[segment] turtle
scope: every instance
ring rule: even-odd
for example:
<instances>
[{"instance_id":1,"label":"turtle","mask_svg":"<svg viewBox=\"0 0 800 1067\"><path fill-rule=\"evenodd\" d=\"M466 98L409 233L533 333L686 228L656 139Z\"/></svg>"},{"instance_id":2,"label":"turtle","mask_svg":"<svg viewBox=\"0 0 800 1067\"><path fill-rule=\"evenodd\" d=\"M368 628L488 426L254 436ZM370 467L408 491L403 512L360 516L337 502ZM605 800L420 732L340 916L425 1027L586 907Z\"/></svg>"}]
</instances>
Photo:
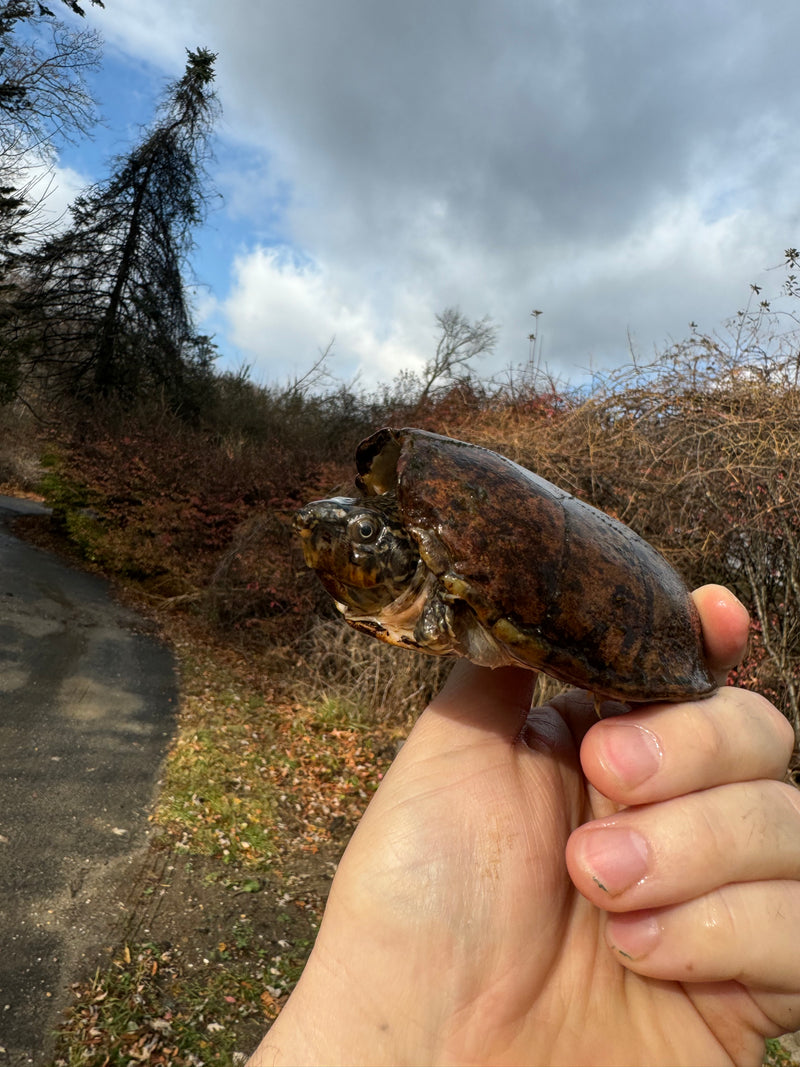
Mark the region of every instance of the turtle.
<instances>
[{"instance_id":1,"label":"turtle","mask_svg":"<svg viewBox=\"0 0 800 1067\"><path fill-rule=\"evenodd\" d=\"M718 687L706 663L700 621L687 585L665 558L629 527L505 457L486 448L416 428L381 428L361 442L356 451L355 495L311 501L296 514L293 523L301 538L305 557L351 626L390 644L439 656L462 656L482 666L521 665L595 694L595 701L612 700L630 704L658 701L676 702L708 696Z\"/></svg>"}]
</instances>

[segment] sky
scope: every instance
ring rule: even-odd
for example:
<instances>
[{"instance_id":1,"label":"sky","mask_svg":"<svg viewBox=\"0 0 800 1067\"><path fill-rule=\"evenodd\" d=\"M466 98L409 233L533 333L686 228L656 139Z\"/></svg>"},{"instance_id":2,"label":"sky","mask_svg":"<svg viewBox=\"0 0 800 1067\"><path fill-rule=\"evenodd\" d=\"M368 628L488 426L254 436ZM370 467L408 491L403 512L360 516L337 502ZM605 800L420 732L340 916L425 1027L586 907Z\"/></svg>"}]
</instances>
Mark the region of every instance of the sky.
<instances>
[{"instance_id":1,"label":"sky","mask_svg":"<svg viewBox=\"0 0 800 1067\"><path fill-rule=\"evenodd\" d=\"M108 158L134 143L168 81L181 77L187 48L206 47L218 54L216 87L222 109L209 173L216 193L193 258L196 324L216 339L222 370L248 365L257 382L282 382L305 373L332 341L327 367L337 380L370 389L404 369L420 370L436 346L436 313L455 305L471 320L489 315L499 328L496 351L475 363L479 375L501 379L520 373L532 356L557 379L579 385L591 372L650 357L689 335L691 321L712 332L746 304L751 282L777 292L784 248L800 245L800 7L795 0L675 0L659 5L633 0L424 0L105 0L105 10L88 6L84 24L101 30L105 65L92 84L105 120L92 143L61 149L57 173L60 199L108 173Z\"/></svg>"}]
</instances>

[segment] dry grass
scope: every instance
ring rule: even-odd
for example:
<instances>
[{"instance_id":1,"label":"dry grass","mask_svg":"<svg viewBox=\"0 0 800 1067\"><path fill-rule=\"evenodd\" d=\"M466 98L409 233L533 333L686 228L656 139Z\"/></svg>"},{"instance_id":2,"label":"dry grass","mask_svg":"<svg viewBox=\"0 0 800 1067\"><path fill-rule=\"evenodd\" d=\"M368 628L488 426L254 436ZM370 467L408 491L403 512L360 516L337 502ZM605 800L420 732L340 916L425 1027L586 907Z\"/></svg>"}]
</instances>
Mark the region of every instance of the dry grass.
<instances>
[{"instance_id":1,"label":"dry grass","mask_svg":"<svg viewBox=\"0 0 800 1067\"><path fill-rule=\"evenodd\" d=\"M16 491L28 492L35 491L43 476L45 469L41 459L41 442L28 414L25 409L18 405L8 405L0 408L0 485Z\"/></svg>"},{"instance_id":2,"label":"dry grass","mask_svg":"<svg viewBox=\"0 0 800 1067\"><path fill-rule=\"evenodd\" d=\"M338 618L316 618L303 638L296 663L297 680L305 698L311 701L337 701L350 707L356 716L365 721L373 718L400 723L410 723L441 687L452 666L452 660L415 653L390 647L354 630Z\"/></svg>"},{"instance_id":3,"label":"dry grass","mask_svg":"<svg viewBox=\"0 0 800 1067\"><path fill-rule=\"evenodd\" d=\"M347 706L359 721L367 723L376 721L408 726L442 687L455 661L451 658L437 657L389 646L358 632L337 618L316 620L305 637L296 663L298 684L307 700L335 702ZM533 703L540 705L565 688L559 683L540 673L537 677Z\"/></svg>"}]
</instances>

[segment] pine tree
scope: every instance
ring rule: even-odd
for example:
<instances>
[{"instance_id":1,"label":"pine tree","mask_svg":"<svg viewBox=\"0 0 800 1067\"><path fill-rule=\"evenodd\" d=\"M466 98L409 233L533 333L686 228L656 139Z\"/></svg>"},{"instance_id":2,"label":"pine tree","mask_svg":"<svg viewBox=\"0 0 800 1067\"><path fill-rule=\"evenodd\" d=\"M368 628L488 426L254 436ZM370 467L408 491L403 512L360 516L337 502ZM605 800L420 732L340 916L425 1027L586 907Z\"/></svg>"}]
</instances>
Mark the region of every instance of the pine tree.
<instances>
[{"instance_id":1,"label":"pine tree","mask_svg":"<svg viewBox=\"0 0 800 1067\"><path fill-rule=\"evenodd\" d=\"M19 270L19 297L6 336L27 379L45 399L113 397L128 403L157 393L178 411L191 405L193 388L209 378L213 350L208 338L195 333L183 275L192 246L192 230L203 219L207 200L204 182L211 130L218 108L213 88L215 55L204 48L189 53L184 77L169 87L151 128L129 153L118 158L111 176L78 196L71 209L71 225L64 233L48 240L22 261Z\"/></svg>"}]
</instances>

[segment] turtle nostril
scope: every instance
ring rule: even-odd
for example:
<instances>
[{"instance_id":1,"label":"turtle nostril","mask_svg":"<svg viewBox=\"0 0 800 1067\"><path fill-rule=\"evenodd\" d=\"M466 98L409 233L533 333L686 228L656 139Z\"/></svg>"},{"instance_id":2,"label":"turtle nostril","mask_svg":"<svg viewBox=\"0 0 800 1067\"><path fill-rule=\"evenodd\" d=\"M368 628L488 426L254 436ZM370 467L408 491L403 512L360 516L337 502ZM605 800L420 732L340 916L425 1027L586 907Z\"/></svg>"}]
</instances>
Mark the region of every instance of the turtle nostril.
<instances>
[{"instance_id":1,"label":"turtle nostril","mask_svg":"<svg viewBox=\"0 0 800 1067\"><path fill-rule=\"evenodd\" d=\"M307 530L313 524L314 516L312 511L308 508L304 507L295 514L292 521L293 529L300 531Z\"/></svg>"}]
</instances>

